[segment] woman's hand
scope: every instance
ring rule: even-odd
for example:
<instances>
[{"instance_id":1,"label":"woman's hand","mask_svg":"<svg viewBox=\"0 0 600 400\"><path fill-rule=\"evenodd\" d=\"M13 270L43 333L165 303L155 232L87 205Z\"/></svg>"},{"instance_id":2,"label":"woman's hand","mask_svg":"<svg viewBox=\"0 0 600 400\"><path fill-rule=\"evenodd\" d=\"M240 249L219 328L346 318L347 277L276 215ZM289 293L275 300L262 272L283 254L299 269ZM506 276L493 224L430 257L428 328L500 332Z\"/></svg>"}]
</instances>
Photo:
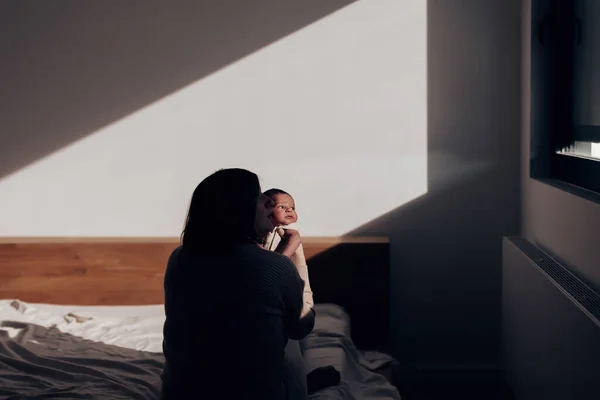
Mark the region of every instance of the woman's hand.
<instances>
[{"instance_id":1,"label":"woman's hand","mask_svg":"<svg viewBox=\"0 0 600 400\"><path fill-rule=\"evenodd\" d=\"M275 250L277 252L290 258L296 251L302 242L301 237L298 231L293 229L285 229L281 228L276 232L282 237L281 241Z\"/></svg>"}]
</instances>

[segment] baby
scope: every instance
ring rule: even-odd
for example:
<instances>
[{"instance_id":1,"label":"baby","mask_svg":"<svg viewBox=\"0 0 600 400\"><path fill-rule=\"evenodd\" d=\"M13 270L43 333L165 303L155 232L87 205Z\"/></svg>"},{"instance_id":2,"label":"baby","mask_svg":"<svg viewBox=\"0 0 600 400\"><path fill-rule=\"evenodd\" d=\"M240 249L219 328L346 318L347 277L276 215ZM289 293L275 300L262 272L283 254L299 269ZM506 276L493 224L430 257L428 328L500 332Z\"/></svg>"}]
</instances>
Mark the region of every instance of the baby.
<instances>
[{"instance_id":1,"label":"baby","mask_svg":"<svg viewBox=\"0 0 600 400\"><path fill-rule=\"evenodd\" d=\"M292 196L284 191L279 189L271 189L263 193L274 201L273 220L274 230L268 234L265 240L264 247L268 250L275 251L280 243L285 234L284 229L287 228L297 230L295 225L298 219L294 200ZM305 283L303 295L304 306L301 314L301 318L307 315L314 307L313 293L310 286L307 265L302 245L301 243L291 258L296 266L300 276Z\"/></svg>"},{"instance_id":2,"label":"baby","mask_svg":"<svg viewBox=\"0 0 600 400\"><path fill-rule=\"evenodd\" d=\"M316 368L306 375L305 389L302 384L298 385L298 381L292 377L304 374L305 368L301 349L298 342L290 339L286 348L284 364L284 376L288 376L285 380L291 390L288 394L290 399L306 399L306 394L310 395L321 389L339 384L340 380L340 373L332 366ZM285 229L296 229L296 224L298 217L293 197L283 190L274 188L263 193L274 202L273 217L272 221L275 228L266 237L263 245L265 249L272 251L280 250L277 247L284 247L282 240L285 236ZM306 317L310 312L314 312L314 306L313 293L310 287L307 264L302 244L301 243L290 257L296 266L300 276L305 283L303 295L303 309L301 313L301 318Z\"/></svg>"}]
</instances>

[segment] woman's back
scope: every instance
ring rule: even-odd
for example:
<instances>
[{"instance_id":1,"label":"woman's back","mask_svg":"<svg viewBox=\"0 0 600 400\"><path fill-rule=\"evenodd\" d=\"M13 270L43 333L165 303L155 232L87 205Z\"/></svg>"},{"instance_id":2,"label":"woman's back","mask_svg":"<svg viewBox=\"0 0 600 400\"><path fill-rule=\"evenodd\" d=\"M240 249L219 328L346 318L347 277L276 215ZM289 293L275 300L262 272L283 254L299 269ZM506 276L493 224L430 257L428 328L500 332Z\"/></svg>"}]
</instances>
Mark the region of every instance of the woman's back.
<instances>
[{"instance_id":1,"label":"woman's back","mask_svg":"<svg viewBox=\"0 0 600 400\"><path fill-rule=\"evenodd\" d=\"M313 328L299 323L302 301L303 283L289 258L264 250L253 244L236 245L225 251L217 252L191 253L181 248L176 249L170 257L165 277L165 309L166 317L163 347L166 363L163 379L163 395L164 399L183 398L205 398L261 400L278 399L281 395L281 370L284 349L288 338L301 339Z\"/></svg>"}]
</instances>

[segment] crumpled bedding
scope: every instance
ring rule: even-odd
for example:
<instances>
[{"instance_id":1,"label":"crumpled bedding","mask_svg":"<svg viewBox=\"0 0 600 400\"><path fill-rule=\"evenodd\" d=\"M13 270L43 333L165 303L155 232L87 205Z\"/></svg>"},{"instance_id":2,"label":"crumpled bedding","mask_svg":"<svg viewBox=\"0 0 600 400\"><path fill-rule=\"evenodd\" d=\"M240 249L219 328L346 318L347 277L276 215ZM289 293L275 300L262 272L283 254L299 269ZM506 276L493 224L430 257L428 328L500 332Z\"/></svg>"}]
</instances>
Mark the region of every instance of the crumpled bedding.
<instances>
[{"instance_id":1,"label":"crumpled bedding","mask_svg":"<svg viewBox=\"0 0 600 400\"><path fill-rule=\"evenodd\" d=\"M355 347L350 337L350 319L341 307L330 304L320 304L315 307L318 315L313 332L302 341L302 345L308 370L327 365L331 365L340 371L342 379L340 385L327 388L311 396L311 400L332 400L337 399L360 400L397 400L401 398L396 388L392 385L381 375L372 371L381 368L394 361L390 356L375 352L368 352L368 359Z\"/></svg>"},{"instance_id":2,"label":"crumpled bedding","mask_svg":"<svg viewBox=\"0 0 600 400\"><path fill-rule=\"evenodd\" d=\"M0 300L0 399L110 399L149 400L160 398L160 375L164 361L161 351L164 316L160 305L155 312L143 316L111 314L105 310L99 315L83 310L67 311L66 307L38 306L17 301ZM327 388L311 396L312 400L368 400L401 399L397 390L380 375L370 371L393 361L389 356L373 352L366 357L356 349L350 338L348 316L340 306L319 304L315 306L318 315L313 332L301 342L309 370L320 366L333 365L341 372L342 380L339 386Z\"/></svg>"},{"instance_id":3,"label":"crumpled bedding","mask_svg":"<svg viewBox=\"0 0 600 400\"><path fill-rule=\"evenodd\" d=\"M1 321L0 326L0 398L9 399L121 399L141 400L158 399L160 392L160 376L164 360L161 353L144 352L88 340L62 332L54 326L49 328L29 323L6 321ZM8 333L2 329L6 327L18 330L17 335L11 338Z\"/></svg>"}]
</instances>

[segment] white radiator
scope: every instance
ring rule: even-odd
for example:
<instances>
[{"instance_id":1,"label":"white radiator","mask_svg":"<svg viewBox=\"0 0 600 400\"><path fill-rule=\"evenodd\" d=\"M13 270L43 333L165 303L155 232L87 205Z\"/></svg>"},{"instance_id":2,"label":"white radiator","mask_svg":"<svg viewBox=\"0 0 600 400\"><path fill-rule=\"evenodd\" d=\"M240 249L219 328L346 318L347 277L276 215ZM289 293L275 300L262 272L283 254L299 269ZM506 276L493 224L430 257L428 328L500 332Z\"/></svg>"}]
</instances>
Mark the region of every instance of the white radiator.
<instances>
[{"instance_id":1,"label":"white radiator","mask_svg":"<svg viewBox=\"0 0 600 400\"><path fill-rule=\"evenodd\" d=\"M503 360L507 380L513 391L517 400L580 400L591 400L600 399L600 296L563 266L527 240L519 237L505 237L503 243L503 274L502 278L503 312Z\"/></svg>"}]
</instances>

